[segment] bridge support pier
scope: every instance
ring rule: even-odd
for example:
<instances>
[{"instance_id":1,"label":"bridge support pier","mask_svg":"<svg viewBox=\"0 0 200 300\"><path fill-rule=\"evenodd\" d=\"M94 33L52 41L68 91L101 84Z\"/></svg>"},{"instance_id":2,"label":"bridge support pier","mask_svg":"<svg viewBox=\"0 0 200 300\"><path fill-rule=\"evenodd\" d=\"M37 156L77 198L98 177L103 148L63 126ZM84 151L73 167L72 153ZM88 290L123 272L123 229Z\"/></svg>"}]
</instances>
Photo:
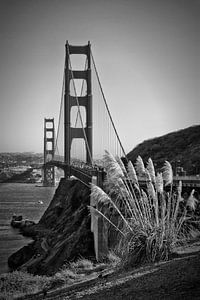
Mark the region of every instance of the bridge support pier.
<instances>
[{"instance_id":1,"label":"bridge support pier","mask_svg":"<svg viewBox=\"0 0 200 300\"><path fill-rule=\"evenodd\" d=\"M43 186L55 186L55 167L46 165L47 162L53 160L54 158L54 147L55 143L54 139L55 139L54 119L52 118L46 119L45 117L44 122L44 158L43 177Z\"/></svg>"},{"instance_id":2,"label":"bridge support pier","mask_svg":"<svg viewBox=\"0 0 200 300\"><path fill-rule=\"evenodd\" d=\"M91 50L89 41L88 45L82 46L76 46L70 45L67 41L66 46L66 51L65 74L65 84L64 107L64 138L65 142L64 149L64 160L68 166L71 162L71 147L73 139L82 139L85 141L86 153L86 161L88 164L92 164L92 97L91 74ZM81 124L81 127L72 127L71 120L71 111L72 107L77 107L79 114L80 119L80 107L84 107L86 114L86 124ZM72 70L70 56L74 54L77 55L85 55L87 59L87 69L83 70ZM81 80L85 80L87 87L86 95L77 94L75 83L76 79ZM65 172L65 177L69 177L71 175Z\"/></svg>"}]
</instances>

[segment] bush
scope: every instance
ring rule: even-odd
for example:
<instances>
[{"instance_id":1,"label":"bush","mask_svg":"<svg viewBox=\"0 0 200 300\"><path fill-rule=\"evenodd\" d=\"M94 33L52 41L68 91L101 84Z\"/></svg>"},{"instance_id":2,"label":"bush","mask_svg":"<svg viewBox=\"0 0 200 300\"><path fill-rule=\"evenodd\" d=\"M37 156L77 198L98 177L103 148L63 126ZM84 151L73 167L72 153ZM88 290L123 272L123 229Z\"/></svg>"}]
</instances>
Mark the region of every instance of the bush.
<instances>
[{"instance_id":1,"label":"bush","mask_svg":"<svg viewBox=\"0 0 200 300\"><path fill-rule=\"evenodd\" d=\"M19 271L15 271L11 273L3 274L0 275L0 299L4 300L13 299L13 296L18 297L24 295L31 294L52 289L67 284L71 284L74 280L78 278L78 275L68 268L64 268L51 277L34 275L24 272Z\"/></svg>"},{"instance_id":2,"label":"bush","mask_svg":"<svg viewBox=\"0 0 200 300\"><path fill-rule=\"evenodd\" d=\"M93 263L90 260L82 258L80 260L79 258L76 262L72 262L70 265L70 266L75 272L79 272L81 270L88 271L89 269L89 271L93 269L94 267Z\"/></svg>"},{"instance_id":3,"label":"bush","mask_svg":"<svg viewBox=\"0 0 200 300\"><path fill-rule=\"evenodd\" d=\"M51 277L50 282L49 288L51 289L56 287L65 285L66 284L71 284L77 277L77 276L72 270L65 268L64 268L58 272L53 276Z\"/></svg>"},{"instance_id":4,"label":"bush","mask_svg":"<svg viewBox=\"0 0 200 300\"><path fill-rule=\"evenodd\" d=\"M13 296L20 296L25 294L36 293L39 291L43 290L49 283L50 282L50 278L45 276L34 276L28 273L23 272L19 271L15 271L15 272L0 275L0 299L13 299Z\"/></svg>"},{"instance_id":5,"label":"bush","mask_svg":"<svg viewBox=\"0 0 200 300\"><path fill-rule=\"evenodd\" d=\"M89 208L102 216L119 232L120 237L117 246L117 252L125 263L132 265L146 261L151 262L168 259L174 248L177 244L186 240L190 237L190 227L189 222L191 210L195 210L196 201L193 190L185 205L183 205L182 190L182 183L180 182L177 189L173 191L173 172L170 164L167 160L162 169L162 173L155 174L153 162L149 158L146 168L141 157L137 158L135 166L129 161L126 168L119 158L114 158L111 154L106 151L104 158L104 163L107 175L105 185L103 189L97 186L93 185L91 194L100 205L101 209ZM118 214L118 224L112 222L112 216ZM144 183L146 188L142 188L140 182Z\"/></svg>"}]
</instances>

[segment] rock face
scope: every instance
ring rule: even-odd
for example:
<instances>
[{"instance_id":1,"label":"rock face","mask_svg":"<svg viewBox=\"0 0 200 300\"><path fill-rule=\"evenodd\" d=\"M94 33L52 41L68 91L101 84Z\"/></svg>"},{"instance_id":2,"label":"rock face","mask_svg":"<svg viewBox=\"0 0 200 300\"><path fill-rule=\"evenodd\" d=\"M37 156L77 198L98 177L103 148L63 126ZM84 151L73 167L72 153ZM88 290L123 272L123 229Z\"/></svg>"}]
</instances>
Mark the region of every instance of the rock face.
<instances>
[{"instance_id":1,"label":"rock face","mask_svg":"<svg viewBox=\"0 0 200 300\"><path fill-rule=\"evenodd\" d=\"M25 234L34 236L35 241L31 244L21 249L10 256L8 261L10 269L20 269L25 270L34 274L53 274L66 262L74 260L81 256L88 257L95 257L93 235L90 229L91 222L88 208L87 207L90 202L90 189L77 180L67 180L63 178L61 181L49 206L40 220L39 223L33 226L26 227L24 231Z\"/></svg>"}]
</instances>

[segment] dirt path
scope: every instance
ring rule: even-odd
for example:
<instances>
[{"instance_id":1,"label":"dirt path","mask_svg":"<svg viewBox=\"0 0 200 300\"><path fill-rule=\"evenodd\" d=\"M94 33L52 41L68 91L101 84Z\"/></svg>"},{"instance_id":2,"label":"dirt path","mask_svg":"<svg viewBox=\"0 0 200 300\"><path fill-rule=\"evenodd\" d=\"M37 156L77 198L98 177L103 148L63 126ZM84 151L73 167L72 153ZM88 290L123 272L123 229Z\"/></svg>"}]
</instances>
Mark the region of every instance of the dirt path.
<instances>
[{"instance_id":1,"label":"dirt path","mask_svg":"<svg viewBox=\"0 0 200 300\"><path fill-rule=\"evenodd\" d=\"M198 253L161 264L154 267L147 267L135 272L126 272L104 279L100 279L95 285L87 287L81 290L75 290L55 299L71 300L74 299L80 299L87 300L85 299L98 300L122 300L155 299L179 299L183 300L188 299L200 299L200 253Z\"/></svg>"}]
</instances>

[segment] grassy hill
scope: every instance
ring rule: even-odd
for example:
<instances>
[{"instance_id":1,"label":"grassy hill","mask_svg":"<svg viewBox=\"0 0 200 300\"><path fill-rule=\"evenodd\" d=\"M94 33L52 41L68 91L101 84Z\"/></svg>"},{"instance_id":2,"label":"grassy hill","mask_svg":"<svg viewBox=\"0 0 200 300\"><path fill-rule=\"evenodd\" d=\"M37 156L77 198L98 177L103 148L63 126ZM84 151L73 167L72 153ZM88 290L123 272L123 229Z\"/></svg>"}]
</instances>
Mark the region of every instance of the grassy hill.
<instances>
[{"instance_id":1,"label":"grassy hill","mask_svg":"<svg viewBox=\"0 0 200 300\"><path fill-rule=\"evenodd\" d=\"M178 166L183 167L187 174L187 175L200 174L200 125L192 126L191 127L174 132L167 134L163 136L147 140L136 146L133 150L128 153L128 159L134 163L138 155L142 157L145 163L150 156L151 157L157 169L163 166L163 161L168 160L172 165L173 169Z\"/></svg>"}]
</instances>

